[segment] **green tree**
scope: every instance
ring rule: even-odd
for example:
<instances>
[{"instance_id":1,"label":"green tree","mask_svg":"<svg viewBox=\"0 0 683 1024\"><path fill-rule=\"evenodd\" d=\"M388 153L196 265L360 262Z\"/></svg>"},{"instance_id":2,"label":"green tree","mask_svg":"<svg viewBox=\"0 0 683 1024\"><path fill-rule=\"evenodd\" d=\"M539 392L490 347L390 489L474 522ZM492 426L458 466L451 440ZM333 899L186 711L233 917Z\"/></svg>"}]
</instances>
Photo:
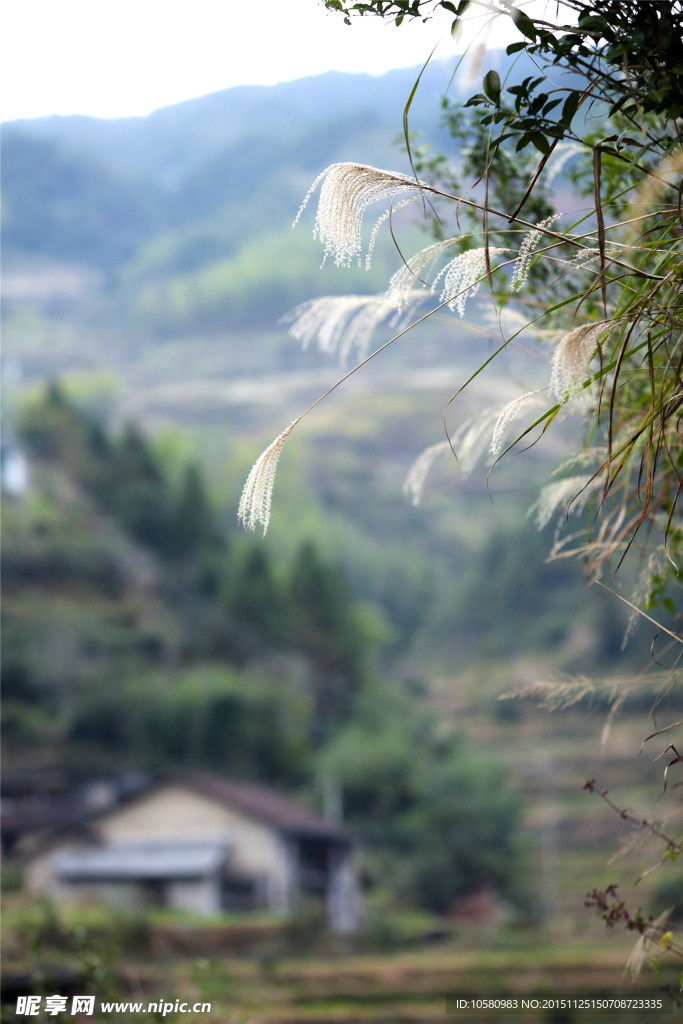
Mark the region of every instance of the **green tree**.
<instances>
[{"instance_id":1,"label":"green tree","mask_svg":"<svg viewBox=\"0 0 683 1024\"><path fill-rule=\"evenodd\" d=\"M104 503L116 514L135 538L155 549L171 553L174 548L174 539L172 501L167 482L149 444L137 425L129 422L115 448L111 464L110 476L100 493Z\"/></svg>"},{"instance_id":2,"label":"green tree","mask_svg":"<svg viewBox=\"0 0 683 1024\"><path fill-rule=\"evenodd\" d=\"M86 415L67 397L59 383L53 380L48 383L43 394L26 404L20 417L19 430L23 440L28 446L31 453L48 462L58 463L88 489L95 489L102 485L107 476L112 450L110 441L102 425L95 419Z\"/></svg>"},{"instance_id":3,"label":"green tree","mask_svg":"<svg viewBox=\"0 0 683 1024\"><path fill-rule=\"evenodd\" d=\"M506 784L504 770L494 757L475 751L462 735L444 735L432 713L415 709L415 698L393 682L367 688L361 701L361 715L343 730L321 755L322 771L340 786L346 819L358 830L366 850L368 870L373 884L390 891L395 901L441 913L451 909L459 897L483 883L519 905L524 902L522 884L523 846L520 840L521 800Z\"/></svg>"},{"instance_id":4,"label":"green tree","mask_svg":"<svg viewBox=\"0 0 683 1024\"><path fill-rule=\"evenodd\" d=\"M156 768L170 764L187 768L216 771L235 777L258 780L282 786L300 783L307 771L309 758L308 731L309 704L304 688L283 662L276 673L247 668L238 670L224 664L199 661L170 678L152 674L142 680L142 694L133 694L133 685L140 690L140 680L130 683L127 691L102 694L97 701L85 693L73 725L73 735L82 742L99 743L107 750L121 749L128 761L141 766Z\"/></svg>"},{"instance_id":5,"label":"green tree","mask_svg":"<svg viewBox=\"0 0 683 1024\"><path fill-rule=\"evenodd\" d=\"M275 650L285 649L288 645L288 632L289 612L284 591L275 576L271 558L263 548L250 545L235 568L228 584L227 610L234 625L235 644L240 658L246 659Z\"/></svg>"},{"instance_id":6,"label":"green tree","mask_svg":"<svg viewBox=\"0 0 683 1024\"><path fill-rule=\"evenodd\" d=\"M198 553L203 549L214 550L223 546L224 540L220 534L214 513L206 491L203 474L197 462L190 462L184 470L173 514L173 549L180 556L193 552Z\"/></svg>"},{"instance_id":7,"label":"green tree","mask_svg":"<svg viewBox=\"0 0 683 1024\"><path fill-rule=\"evenodd\" d=\"M295 557L290 577L290 618L293 648L304 654L310 665L314 703L314 737L317 743L327 738L331 730L349 718L353 710L355 698L365 678L365 642L342 578L338 571L324 562L312 543L303 543Z\"/></svg>"}]
</instances>

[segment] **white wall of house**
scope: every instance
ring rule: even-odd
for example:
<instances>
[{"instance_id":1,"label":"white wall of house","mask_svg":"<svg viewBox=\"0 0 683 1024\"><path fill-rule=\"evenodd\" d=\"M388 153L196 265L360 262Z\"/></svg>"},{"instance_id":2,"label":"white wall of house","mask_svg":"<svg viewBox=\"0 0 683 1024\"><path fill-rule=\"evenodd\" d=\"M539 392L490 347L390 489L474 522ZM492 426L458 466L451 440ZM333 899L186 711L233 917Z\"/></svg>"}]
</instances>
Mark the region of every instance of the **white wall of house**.
<instances>
[{"instance_id":1,"label":"white wall of house","mask_svg":"<svg viewBox=\"0 0 683 1024\"><path fill-rule=\"evenodd\" d=\"M218 877L183 881L174 880L166 883L164 904L170 908L187 911L203 915L212 915L220 912L221 908L220 897L220 886Z\"/></svg>"},{"instance_id":2,"label":"white wall of house","mask_svg":"<svg viewBox=\"0 0 683 1024\"><path fill-rule=\"evenodd\" d=\"M51 857L55 854L79 848L73 841L65 842L52 847L47 851L31 858L24 864L23 879L24 887L30 892L44 895L58 901L71 898L70 887L63 885L56 876L50 862Z\"/></svg>"},{"instance_id":3,"label":"white wall of house","mask_svg":"<svg viewBox=\"0 0 683 1024\"><path fill-rule=\"evenodd\" d=\"M286 912L290 909L291 871L280 835L273 827L256 821L237 810L184 786L175 784L162 787L140 799L113 811L97 823L97 832L103 841L115 843L125 842L190 841L223 841L231 847L231 854L228 864L230 870L252 876L261 876L265 881L266 897L269 909Z\"/></svg>"}]
</instances>

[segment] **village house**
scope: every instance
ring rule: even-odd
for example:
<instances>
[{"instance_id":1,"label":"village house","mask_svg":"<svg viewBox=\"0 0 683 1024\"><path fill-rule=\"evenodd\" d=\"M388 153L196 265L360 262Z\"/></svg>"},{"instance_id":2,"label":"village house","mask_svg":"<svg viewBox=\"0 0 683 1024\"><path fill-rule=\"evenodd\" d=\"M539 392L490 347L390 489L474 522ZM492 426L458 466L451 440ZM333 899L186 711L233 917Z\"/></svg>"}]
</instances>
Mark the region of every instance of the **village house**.
<instances>
[{"instance_id":1,"label":"village house","mask_svg":"<svg viewBox=\"0 0 683 1024\"><path fill-rule=\"evenodd\" d=\"M360 894L353 836L337 822L326 820L270 788L251 783L232 781L211 775L201 774L153 780L114 806L82 815L80 820L30 834L23 844L25 888L60 902L104 900L122 910L137 910L152 904L210 915L225 910L267 910L287 916L296 912L306 898L318 899L326 906L330 928L337 933L352 933L360 924Z\"/></svg>"}]
</instances>

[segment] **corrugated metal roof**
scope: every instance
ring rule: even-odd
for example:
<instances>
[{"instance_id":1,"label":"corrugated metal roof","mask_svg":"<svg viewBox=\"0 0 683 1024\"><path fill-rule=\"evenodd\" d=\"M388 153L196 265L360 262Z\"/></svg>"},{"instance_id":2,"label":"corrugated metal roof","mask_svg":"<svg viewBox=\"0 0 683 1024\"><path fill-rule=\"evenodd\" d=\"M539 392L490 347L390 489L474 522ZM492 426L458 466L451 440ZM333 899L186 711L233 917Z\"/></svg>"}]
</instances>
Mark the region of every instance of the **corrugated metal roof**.
<instances>
[{"instance_id":1,"label":"corrugated metal roof","mask_svg":"<svg viewBox=\"0 0 683 1024\"><path fill-rule=\"evenodd\" d=\"M67 851L56 854L50 860L57 876L64 880L102 881L111 880L200 878L216 873L224 865L228 851L227 844L219 842L143 842L139 843L113 843L105 846Z\"/></svg>"}]
</instances>

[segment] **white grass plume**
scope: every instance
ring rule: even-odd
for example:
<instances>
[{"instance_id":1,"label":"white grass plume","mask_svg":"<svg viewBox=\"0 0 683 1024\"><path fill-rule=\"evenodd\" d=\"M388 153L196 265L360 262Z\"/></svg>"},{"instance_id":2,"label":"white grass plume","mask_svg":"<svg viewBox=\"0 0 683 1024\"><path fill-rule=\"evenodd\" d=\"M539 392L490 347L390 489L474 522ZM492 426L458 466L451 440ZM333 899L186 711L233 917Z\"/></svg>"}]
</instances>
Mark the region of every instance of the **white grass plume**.
<instances>
[{"instance_id":1,"label":"white grass plume","mask_svg":"<svg viewBox=\"0 0 683 1024\"><path fill-rule=\"evenodd\" d=\"M414 194L408 198L404 199L388 208L376 221L373 227L366 255L365 262L366 271L370 269L371 261L378 232L381 225L395 212L419 198L419 194Z\"/></svg>"},{"instance_id":2,"label":"white grass plume","mask_svg":"<svg viewBox=\"0 0 683 1024\"><path fill-rule=\"evenodd\" d=\"M411 465L403 485L403 493L411 502L412 506L418 506L421 502L427 477L437 457L443 452L450 449L449 441L443 441L434 444L424 449Z\"/></svg>"},{"instance_id":3,"label":"white grass plume","mask_svg":"<svg viewBox=\"0 0 683 1024\"><path fill-rule=\"evenodd\" d=\"M550 382L551 389L560 399L564 400L575 396L591 376L590 366L601 338L610 333L615 321L603 320L596 323L585 324L565 334L558 343L553 355Z\"/></svg>"},{"instance_id":4,"label":"white grass plume","mask_svg":"<svg viewBox=\"0 0 683 1024\"><path fill-rule=\"evenodd\" d=\"M515 398L505 406L499 415L494 426L489 449L490 454L495 457L499 454L502 448L504 435L509 424L518 417L524 408L530 404L540 404L540 400L536 399L536 403L532 401L543 389L536 389Z\"/></svg>"},{"instance_id":5,"label":"white grass plume","mask_svg":"<svg viewBox=\"0 0 683 1024\"><path fill-rule=\"evenodd\" d=\"M556 148L551 160L549 160L546 168L547 184L550 185L554 180L563 170L566 164L575 157L580 155L584 155L586 151L585 145L579 142L567 141L559 144Z\"/></svg>"},{"instance_id":6,"label":"white grass plume","mask_svg":"<svg viewBox=\"0 0 683 1024\"><path fill-rule=\"evenodd\" d=\"M655 580L664 576L666 561L666 554L664 550L659 548L651 552L644 566L639 572L635 586L630 596L630 602L633 607L629 615L621 646L621 650L625 649L639 622L640 618L639 610L648 606L651 599Z\"/></svg>"},{"instance_id":7,"label":"white grass plume","mask_svg":"<svg viewBox=\"0 0 683 1024\"><path fill-rule=\"evenodd\" d=\"M439 281L443 279L440 301L448 304L449 308L463 316L467 299L473 297L478 291L486 272L486 248L482 247L469 250L453 258L442 270L433 283L432 290L434 291ZM489 256L491 260L501 254L508 251L503 248L488 247Z\"/></svg>"},{"instance_id":8,"label":"white grass plume","mask_svg":"<svg viewBox=\"0 0 683 1024\"><path fill-rule=\"evenodd\" d=\"M463 476L468 475L488 450L493 428L500 414L500 406L496 405L485 409L466 419L451 437L451 443L457 457L458 464Z\"/></svg>"},{"instance_id":9,"label":"white grass plume","mask_svg":"<svg viewBox=\"0 0 683 1024\"><path fill-rule=\"evenodd\" d=\"M521 685L517 688L500 695L499 700L512 699L532 699L538 707L548 711L565 710L573 706L588 697L592 700L596 696L598 689L593 681L589 677L579 675L558 680L539 680Z\"/></svg>"},{"instance_id":10,"label":"white grass plume","mask_svg":"<svg viewBox=\"0 0 683 1024\"><path fill-rule=\"evenodd\" d=\"M294 221L295 226L314 191L320 185L319 199L313 235L319 238L324 248L323 263L332 255L337 266L350 266L355 259L360 266L361 244L361 223L366 208L376 201L391 199L404 192L415 192L411 199L418 199L423 188L430 188L426 184L403 174L356 163L337 163L328 167L315 179L303 201Z\"/></svg>"},{"instance_id":11,"label":"white grass plume","mask_svg":"<svg viewBox=\"0 0 683 1024\"><path fill-rule=\"evenodd\" d=\"M580 271L586 270L597 264L602 262L603 258L607 261L617 258L623 255L624 245L620 248L613 243L605 250L604 256L597 248L586 248L581 250L568 260L562 260L566 265L573 270Z\"/></svg>"},{"instance_id":12,"label":"white grass plume","mask_svg":"<svg viewBox=\"0 0 683 1024\"><path fill-rule=\"evenodd\" d=\"M638 938L625 964L624 975L628 975L632 979L638 978L645 963L652 959L653 948L661 951L662 947L660 940L662 931L670 916L673 908L669 907L650 923L648 927Z\"/></svg>"},{"instance_id":13,"label":"white grass plume","mask_svg":"<svg viewBox=\"0 0 683 1024\"><path fill-rule=\"evenodd\" d=\"M488 307L483 311L482 320L485 325L498 331L502 331L504 335L515 335L530 327L531 323L527 317L519 311L506 305L501 309L496 310ZM534 337L539 336L539 329L536 324L533 325Z\"/></svg>"},{"instance_id":14,"label":"white grass plume","mask_svg":"<svg viewBox=\"0 0 683 1024\"><path fill-rule=\"evenodd\" d=\"M395 304L397 309L401 310L416 290L425 285L422 278L427 275L440 255L449 247L458 242L460 238L451 238L434 243L414 254L391 278L387 290L387 295Z\"/></svg>"},{"instance_id":15,"label":"white grass plume","mask_svg":"<svg viewBox=\"0 0 683 1024\"><path fill-rule=\"evenodd\" d=\"M437 457L443 452L450 451L455 454L462 476L469 474L486 450L490 440L491 428L500 411L499 405L487 409L466 419L448 440L438 442L424 449L410 467L403 486L403 492L415 507L421 503L427 477Z\"/></svg>"},{"instance_id":16,"label":"white grass plume","mask_svg":"<svg viewBox=\"0 0 683 1024\"><path fill-rule=\"evenodd\" d=\"M248 477L243 489L238 509L238 520L246 529L254 531L258 523L263 526L263 536L265 536L269 523L273 488L278 461L285 442L301 417L290 424L266 449L256 461Z\"/></svg>"},{"instance_id":17,"label":"white grass plume","mask_svg":"<svg viewBox=\"0 0 683 1024\"><path fill-rule=\"evenodd\" d=\"M592 466L595 467L600 465L608 458L609 450L606 446L595 445L571 454L557 467L551 473L551 477L557 477L568 473L569 471Z\"/></svg>"},{"instance_id":18,"label":"white grass plume","mask_svg":"<svg viewBox=\"0 0 683 1024\"><path fill-rule=\"evenodd\" d=\"M306 349L316 338L319 350L328 353L339 352L341 362L345 361L354 346L362 359L367 353L372 334L382 321L396 315L396 306L384 295L343 295L318 297L300 304L282 318L280 322L289 325L289 334L301 342Z\"/></svg>"},{"instance_id":19,"label":"white grass plume","mask_svg":"<svg viewBox=\"0 0 683 1024\"><path fill-rule=\"evenodd\" d=\"M543 229L549 227L559 219L560 214L554 214L539 222L534 229L526 234L520 246L511 282L511 291L520 291L526 283L527 278L533 257L539 243L544 240Z\"/></svg>"},{"instance_id":20,"label":"white grass plume","mask_svg":"<svg viewBox=\"0 0 683 1024\"><path fill-rule=\"evenodd\" d=\"M572 511L579 512L585 507L593 491L601 485L600 479L590 476L581 475L569 477L548 484L542 488L537 499L530 508L527 515L535 515L536 526L539 530L544 528L550 521L555 513L562 508L567 510L570 503Z\"/></svg>"}]
</instances>

